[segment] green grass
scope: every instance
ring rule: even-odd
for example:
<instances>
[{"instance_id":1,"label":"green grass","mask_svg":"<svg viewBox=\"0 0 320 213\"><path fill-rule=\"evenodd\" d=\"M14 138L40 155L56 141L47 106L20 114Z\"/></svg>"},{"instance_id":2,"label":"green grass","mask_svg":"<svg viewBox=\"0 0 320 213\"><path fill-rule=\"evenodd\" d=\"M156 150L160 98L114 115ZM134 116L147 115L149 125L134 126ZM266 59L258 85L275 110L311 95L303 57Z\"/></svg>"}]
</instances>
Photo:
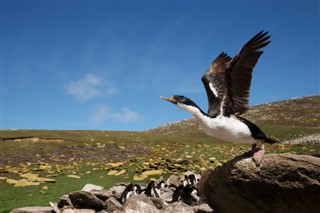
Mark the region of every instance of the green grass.
<instances>
[{"instance_id":1,"label":"green grass","mask_svg":"<svg viewBox=\"0 0 320 213\"><path fill-rule=\"evenodd\" d=\"M48 206L49 202L58 202L60 197L63 195L73 191L80 190L84 185L88 183L92 183L98 185L108 188L120 181L124 181L128 180L124 177L106 176L107 172L99 170L100 171L91 171L91 174L81 175L81 179L76 179L70 178L65 175L60 175L56 177L56 183L42 183L38 186L15 187L9 184L1 183L1 205L0 212L10 212L14 208L28 206ZM9 175L9 177L18 178L18 175ZM41 189L45 186L49 188L46 190ZM83 168L84 171L88 168Z\"/></svg>"},{"instance_id":2,"label":"green grass","mask_svg":"<svg viewBox=\"0 0 320 213\"><path fill-rule=\"evenodd\" d=\"M199 172L209 167L213 168L249 150L250 146L222 142L201 133L190 135L167 135L144 132L100 131L57 131L35 130L21 130L17 131L1 131L0 176L16 179L22 179L18 174L29 172L38 173L42 178L55 174L56 183L42 183L38 186L15 187L0 180L1 191L0 196L1 203L0 212L9 212L14 208L26 206L41 205L47 206L49 202L57 202L61 196L75 190L80 190L85 184L90 183L108 188L118 182L133 182L133 176L147 170L160 169L164 172L162 176L167 177L171 174L179 174L188 170ZM261 125L262 129L269 135L281 141L287 140L320 132L320 128ZM302 154L311 154L320 153L320 145L279 145L266 145L267 153L283 153L288 152ZM14 141L5 139L18 137L36 137L43 138L39 141ZM122 176L111 176L106 174L111 170L127 170ZM122 161L123 165L113 168L107 163ZM68 174L80 175L80 179L67 178ZM38 169L42 166L51 166L51 169ZM214 163L208 160L212 157L217 158ZM63 139L63 141L56 141L47 139ZM44 190L42 186L47 186L49 190ZM147 179L141 182L149 181Z\"/></svg>"}]
</instances>

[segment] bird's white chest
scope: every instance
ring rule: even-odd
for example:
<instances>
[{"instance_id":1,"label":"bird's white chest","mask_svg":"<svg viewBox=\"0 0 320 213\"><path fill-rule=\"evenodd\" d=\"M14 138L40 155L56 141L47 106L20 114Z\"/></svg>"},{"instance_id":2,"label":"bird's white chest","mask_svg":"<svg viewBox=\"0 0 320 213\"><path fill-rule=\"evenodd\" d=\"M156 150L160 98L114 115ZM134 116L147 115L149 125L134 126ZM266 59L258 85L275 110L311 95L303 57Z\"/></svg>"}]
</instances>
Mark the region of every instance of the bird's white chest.
<instances>
[{"instance_id":1,"label":"bird's white chest","mask_svg":"<svg viewBox=\"0 0 320 213\"><path fill-rule=\"evenodd\" d=\"M257 142L251 137L251 132L247 125L237 119L233 117L227 117L219 116L213 119L207 117L200 120L203 131L208 135L223 140L231 142L240 143L253 144Z\"/></svg>"}]
</instances>

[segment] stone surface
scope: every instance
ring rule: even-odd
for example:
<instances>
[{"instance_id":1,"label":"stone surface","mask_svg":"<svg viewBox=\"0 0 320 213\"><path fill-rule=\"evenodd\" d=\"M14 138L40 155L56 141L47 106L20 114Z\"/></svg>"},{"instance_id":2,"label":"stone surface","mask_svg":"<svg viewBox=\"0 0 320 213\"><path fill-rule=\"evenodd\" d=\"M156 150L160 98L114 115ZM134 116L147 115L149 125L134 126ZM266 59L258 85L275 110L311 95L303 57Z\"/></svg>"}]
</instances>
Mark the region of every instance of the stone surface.
<instances>
[{"instance_id":1,"label":"stone surface","mask_svg":"<svg viewBox=\"0 0 320 213\"><path fill-rule=\"evenodd\" d=\"M95 213L96 211L92 209L80 209L69 208L65 209L61 212L64 213Z\"/></svg>"},{"instance_id":2,"label":"stone surface","mask_svg":"<svg viewBox=\"0 0 320 213\"><path fill-rule=\"evenodd\" d=\"M58 206L56 206L58 205L52 202L49 202L50 207L51 206L55 213L61 213L61 212Z\"/></svg>"},{"instance_id":3,"label":"stone surface","mask_svg":"<svg viewBox=\"0 0 320 213\"><path fill-rule=\"evenodd\" d=\"M105 201L109 199L111 197L117 197L117 198L121 196L115 192L116 191L104 189L102 190L94 190L90 192L93 194L101 200Z\"/></svg>"},{"instance_id":4,"label":"stone surface","mask_svg":"<svg viewBox=\"0 0 320 213\"><path fill-rule=\"evenodd\" d=\"M205 201L206 200L204 192L205 188L205 183L207 180L210 174L213 170L209 169L208 169L206 170L205 170L202 174L200 179L198 183L198 190L199 196L202 201Z\"/></svg>"},{"instance_id":5,"label":"stone surface","mask_svg":"<svg viewBox=\"0 0 320 213\"><path fill-rule=\"evenodd\" d=\"M193 207L194 212L199 213L212 213L214 212L210 206L208 204L204 203L202 204L201 204L197 206Z\"/></svg>"},{"instance_id":6,"label":"stone surface","mask_svg":"<svg viewBox=\"0 0 320 213\"><path fill-rule=\"evenodd\" d=\"M112 212L116 210L121 210L122 212L123 208L123 207L121 203L113 197L110 197L106 202L107 207L108 211L111 211Z\"/></svg>"},{"instance_id":7,"label":"stone surface","mask_svg":"<svg viewBox=\"0 0 320 213\"><path fill-rule=\"evenodd\" d=\"M33 207L26 207L14 209L10 212L12 213L52 213L52 209L53 210L50 206L46 207L35 206Z\"/></svg>"},{"instance_id":8,"label":"stone surface","mask_svg":"<svg viewBox=\"0 0 320 213\"><path fill-rule=\"evenodd\" d=\"M110 192L111 190L112 195L116 197L116 198L120 198L120 197L122 193L125 189L126 188L126 184L120 184L122 183L118 184L117 184L109 189Z\"/></svg>"},{"instance_id":9,"label":"stone surface","mask_svg":"<svg viewBox=\"0 0 320 213\"><path fill-rule=\"evenodd\" d=\"M193 213L195 212L193 207L186 204L182 202L176 202L174 203L173 203L165 209L162 211L160 212L171 213Z\"/></svg>"},{"instance_id":10,"label":"stone surface","mask_svg":"<svg viewBox=\"0 0 320 213\"><path fill-rule=\"evenodd\" d=\"M91 192L89 191L98 190L103 190L104 187L92 184L87 184L81 189L84 191Z\"/></svg>"},{"instance_id":11,"label":"stone surface","mask_svg":"<svg viewBox=\"0 0 320 213\"><path fill-rule=\"evenodd\" d=\"M172 186L178 187L181 183L181 178L177 175L171 175L167 180L167 185L169 186L173 185Z\"/></svg>"},{"instance_id":12,"label":"stone surface","mask_svg":"<svg viewBox=\"0 0 320 213\"><path fill-rule=\"evenodd\" d=\"M169 188L165 188L160 190L161 192L161 199L164 201L168 202L172 201L173 191L174 193L175 188L173 187Z\"/></svg>"},{"instance_id":13,"label":"stone surface","mask_svg":"<svg viewBox=\"0 0 320 213\"><path fill-rule=\"evenodd\" d=\"M131 212L144 213L151 212L153 213L160 212L156 207L149 197L148 197L144 194L138 194L140 195L135 195L131 197L128 199L127 200L124 206L126 212Z\"/></svg>"},{"instance_id":14,"label":"stone surface","mask_svg":"<svg viewBox=\"0 0 320 213\"><path fill-rule=\"evenodd\" d=\"M304 155L282 154L269 154L264 156L262 163L258 168L250 157L240 156L217 168L210 174L204 185L204 193L208 203L216 212L271 212L275 213L290 212L317 212L320 208L320 158Z\"/></svg>"},{"instance_id":15,"label":"stone surface","mask_svg":"<svg viewBox=\"0 0 320 213\"><path fill-rule=\"evenodd\" d=\"M62 195L64 196L60 197L60 199L57 204L58 208L62 208L66 206L70 206L73 207L73 206L70 200L68 195Z\"/></svg>"},{"instance_id":16,"label":"stone surface","mask_svg":"<svg viewBox=\"0 0 320 213\"><path fill-rule=\"evenodd\" d=\"M83 187L85 190L76 191L62 197L57 204L50 202L52 207L28 207L16 209L11 212L15 213L30 212L36 213L45 212L53 212L53 207L58 211L65 213L69 213L96 212L101 213L112 212L114 213L121 212L188 212L209 213L214 211L218 213L231 212L270 212L274 213L291 212L318 212L320 208L320 158L302 155L284 154L269 154L264 157L263 163L257 168L251 157L240 156L213 170L208 170L203 173L198 184L198 191L202 199L189 205L183 202L172 202L173 193L177 186L181 185L185 175L180 176L174 175L170 176L167 182L171 187L160 189L161 194L161 198L149 198L144 194L134 195L129 198L123 205L117 200L129 183L119 183L109 189L103 189L97 185L92 188ZM143 190L146 186L140 185Z\"/></svg>"},{"instance_id":17,"label":"stone surface","mask_svg":"<svg viewBox=\"0 0 320 213\"><path fill-rule=\"evenodd\" d=\"M156 207L158 209L165 209L168 204L166 204L163 200L159 198L155 198L151 197L150 199Z\"/></svg>"},{"instance_id":18,"label":"stone surface","mask_svg":"<svg viewBox=\"0 0 320 213\"><path fill-rule=\"evenodd\" d=\"M303 144L301 145L308 144L319 144L320 142L320 134L313 134L315 135L311 135L300 137L295 139L289 140L284 142L283 144Z\"/></svg>"},{"instance_id":19,"label":"stone surface","mask_svg":"<svg viewBox=\"0 0 320 213\"><path fill-rule=\"evenodd\" d=\"M85 207L94 209L98 211L103 209L104 207L104 206L103 202L94 195L92 193L80 190L81 191L76 191L69 194L69 198L74 207Z\"/></svg>"}]
</instances>

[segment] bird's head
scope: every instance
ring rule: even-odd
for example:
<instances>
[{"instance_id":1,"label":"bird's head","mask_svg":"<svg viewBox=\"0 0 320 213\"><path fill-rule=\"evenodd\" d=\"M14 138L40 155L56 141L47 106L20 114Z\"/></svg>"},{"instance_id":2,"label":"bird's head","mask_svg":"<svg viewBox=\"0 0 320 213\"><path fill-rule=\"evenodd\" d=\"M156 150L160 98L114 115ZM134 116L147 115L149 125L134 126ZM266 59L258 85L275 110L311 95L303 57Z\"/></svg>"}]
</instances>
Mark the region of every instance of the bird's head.
<instances>
[{"instance_id":1,"label":"bird's head","mask_svg":"<svg viewBox=\"0 0 320 213\"><path fill-rule=\"evenodd\" d=\"M163 97L165 96L160 96L161 99L165 100L177 105L195 105L195 103L193 101L186 97L179 95L174 95L169 98Z\"/></svg>"},{"instance_id":2,"label":"bird's head","mask_svg":"<svg viewBox=\"0 0 320 213\"><path fill-rule=\"evenodd\" d=\"M168 101L174 104L180 108L196 116L200 113L200 114L204 114L202 110L197 106L197 104L188 98L180 95L174 95L169 98L165 98L167 97L160 96L161 99Z\"/></svg>"}]
</instances>

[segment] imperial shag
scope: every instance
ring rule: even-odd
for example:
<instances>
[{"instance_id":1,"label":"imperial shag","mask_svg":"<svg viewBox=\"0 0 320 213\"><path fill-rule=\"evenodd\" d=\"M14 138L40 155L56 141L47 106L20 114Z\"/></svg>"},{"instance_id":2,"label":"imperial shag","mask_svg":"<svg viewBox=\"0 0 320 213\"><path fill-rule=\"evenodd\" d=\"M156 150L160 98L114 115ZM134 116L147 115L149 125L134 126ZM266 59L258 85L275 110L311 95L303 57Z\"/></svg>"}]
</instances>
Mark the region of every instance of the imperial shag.
<instances>
[{"instance_id":1,"label":"imperial shag","mask_svg":"<svg viewBox=\"0 0 320 213\"><path fill-rule=\"evenodd\" d=\"M207 94L208 100L208 113L204 112L191 100L183 96L175 95L169 98L160 97L176 105L180 108L190 113L199 120L204 132L209 135L225 141L239 143L252 144L253 159L257 165L260 165L265 151L264 143L276 143L273 139L268 138L259 127L244 118L239 116L248 110L249 95L253 69L262 53L261 49L270 43L268 32L261 31L245 44L236 56L232 58L223 52L212 62L209 68L201 78ZM261 143L261 150L256 147L257 143Z\"/></svg>"}]
</instances>

